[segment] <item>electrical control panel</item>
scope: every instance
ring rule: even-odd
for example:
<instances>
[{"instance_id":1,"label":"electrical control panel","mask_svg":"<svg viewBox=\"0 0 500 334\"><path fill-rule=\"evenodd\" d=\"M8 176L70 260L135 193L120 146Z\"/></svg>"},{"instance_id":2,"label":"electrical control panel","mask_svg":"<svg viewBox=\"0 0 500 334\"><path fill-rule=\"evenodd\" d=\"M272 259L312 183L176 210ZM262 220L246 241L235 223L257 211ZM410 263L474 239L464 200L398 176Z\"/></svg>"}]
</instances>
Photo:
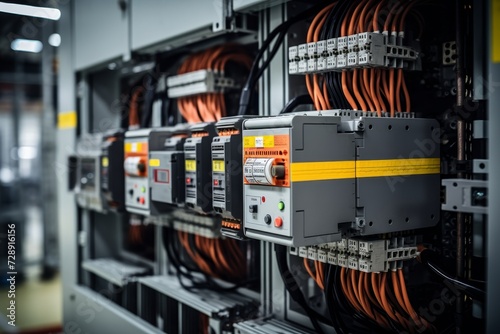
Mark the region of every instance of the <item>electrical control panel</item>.
<instances>
[{"instance_id":1,"label":"electrical control panel","mask_svg":"<svg viewBox=\"0 0 500 334\"><path fill-rule=\"evenodd\" d=\"M214 123L201 123L190 126L191 137L187 138L184 145L185 169L186 208L187 207L201 213L208 213L213 211L212 202L212 170L211 147L213 138L217 135Z\"/></svg>"},{"instance_id":2,"label":"electrical control panel","mask_svg":"<svg viewBox=\"0 0 500 334\"><path fill-rule=\"evenodd\" d=\"M102 168L101 159L102 158L100 148L102 141L102 135L98 134L88 134L81 137L77 144L77 180L75 190L76 198L77 202L80 207L100 212L105 212L107 207L102 195L101 188L102 179L101 178L101 172Z\"/></svg>"},{"instance_id":3,"label":"electrical control panel","mask_svg":"<svg viewBox=\"0 0 500 334\"><path fill-rule=\"evenodd\" d=\"M307 245L335 241L340 238L339 224L348 223L354 214L355 188L355 139L353 133L342 133L338 130L341 117L296 115L285 115L276 117L245 120L243 134L244 192L244 230L247 237L270 241L286 245Z\"/></svg>"},{"instance_id":4,"label":"electrical control panel","mask_svg":"<svg viewBox=\"0 0 500 334\"><path fill-rule=\"evenodd\" d=\"M124 131L119 131L104 135L102 143L101 170L101 184L102 194L106 202L109 209L120 211L123 211L125 207L124 172L123 166L124 156Z\"/></svg>"},{"instance_id":5,"label":"electrical control panel","mask_svg":"<svg viewBox=\"0 0 500 334\"><path fill-rule=\"evenodd\" d=\"M245 234L250 237L292 246L308 246L339 240L340 236L372 235L434 226L439 219L440 171L439 146L435 141L439 136L439 125L433 120L412 118L403 114L396 118L369 116L355 112L338 110L323 116L289 115L245 121L243 134Z\"/></svg>"},{"instance_id":6,"label":"electrical control panel","mask_svg":"<svg viewBox=\"0 0 500 334\"><path fill-rule=\"evenodd\" d=\"M243 223L243 179L242 156L242 129L243 121L249 117L236 116L221 119L216 125L218 136L213 139L212 146L213 207L215 212L222 217L222 234L229 237L240 239L244 238L242 223Z\"/></svg>"},{"instance_id":7,"label":"electrical control panel","mask_svg":"<svg viewBox=\"0 0 500 334\"><path fill-rule=\"evenodd\" d=\"M108 23L107 38L117 29L129 44L130 59L121 60L102 53L102 48L85 48L101 55L89 66L74 66L82 52L73 52L83 38L65 38L61 48L59 104L72 112L58 115L58 161L68 165L67 179L53 174L50 136L42 137L47 154L41 157L45 216L53 217L51 178L57 176L58 192L70 188L77 201L60 192L58 217L69 217L64 223L64 236L76 241L59 256L63 271L78 273L64 284L64 323L75 322L83 332L184 333L238 334L261 333L403 333L496 332L495 297L495 247L498 237L495 184L498 159L494 158L500 96L489 89L499 82L500 65L484 50L496 50L495 1L310 1L264 0L163 1L152 7L139 6L140 1L124 1L132 30ZM93 10L74 10L82 1L59 2L61 33L83 37L92 24ZM95 299L104 310L87 324L74 300ZM155 27L167 13L179 18L173 30ZM118 12L107 4L110 15Z\"/></svg>"},{"instance_id":8,"label":"electrical control panel","mask_svg":"<svg viewBox=\"0 0 500 334\"><path fill-rule=\"evenodd\" d=\"M124 146L125 158L124 162L125 178L125 191L127 211L143 215L150 215L150 189L148 173L149 157L149 149L153 150L163 146L165 140L171 132L167 129L142 129L129 131L125 133L125 142Z\"/></svg>"},{"instance_id":9,"label":"electrical control panel","mask_svg":"<svg viewBox=\"0 0 500 334\"><path fill-rule=\"evenodd\" d=\"M184 143L189 133L187 125L179 125L170 129L171 135L166 138L162 148L158 150L151 150L149 154L149 173L151 189L151 210L153 215L160 214L167 211L173 207L183 206L185 199L185 173L184 150Z\"/></svg>"},{"instance_id":10,"label":"electrical control panel","mask_svg":"<svg viewBox=\"0 0 500 334\"><path fill-rule=\"evenodd\" d=\"M148 155L148 139L151 129L144 129L142 130L133 130L125 133L124 150L125 191L126 203L127 211L134 213L145 215L149 215L149 184L147 175Z\"/></svg>"}]
</instances>

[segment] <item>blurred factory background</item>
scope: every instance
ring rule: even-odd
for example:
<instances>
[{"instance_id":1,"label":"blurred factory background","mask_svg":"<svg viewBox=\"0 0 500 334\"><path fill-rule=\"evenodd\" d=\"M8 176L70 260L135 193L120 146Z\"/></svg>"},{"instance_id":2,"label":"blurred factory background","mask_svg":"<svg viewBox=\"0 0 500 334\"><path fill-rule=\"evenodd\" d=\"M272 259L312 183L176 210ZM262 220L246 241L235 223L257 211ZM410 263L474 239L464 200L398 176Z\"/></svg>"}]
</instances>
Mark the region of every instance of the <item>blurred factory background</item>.
<instances>
[{"instance_id":1,"label":"blurred factory background","mask_svg":"<svg viewBox=\"0 0 500 334\"><path fill-rule=\"evenodd\" d=\"M55 165L55 147L57 76L57 48L61 42L56 30L56 20L3 12L7 3L0 3L0 188L0 277L0 306L3 310L9 300L5 298L7 289L6 277L7 269L7 231L9 223L16 223L17 246L16 251L17 286L16 300L25 309L18 313L16 332L49 332L60 325L62 309L61 285L58 270L59 265L57 241L56 193L55 180L57 169ZM0 333L12 330L5 317L0 317ZM40 1L16 1L17 4L37 6L45 5ZM24 40L41 41L36 45L26 44Z\"/></svg>"}]
</instances>

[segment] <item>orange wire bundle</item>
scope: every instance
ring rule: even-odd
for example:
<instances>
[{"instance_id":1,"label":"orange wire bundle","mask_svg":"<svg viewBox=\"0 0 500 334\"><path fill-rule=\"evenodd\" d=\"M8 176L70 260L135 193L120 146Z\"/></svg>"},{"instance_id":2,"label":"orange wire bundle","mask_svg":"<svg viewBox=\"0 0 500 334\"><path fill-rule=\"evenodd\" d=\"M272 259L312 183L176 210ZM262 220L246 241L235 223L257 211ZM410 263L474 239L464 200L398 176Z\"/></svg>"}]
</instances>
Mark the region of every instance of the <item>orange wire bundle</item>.
<instances>
[{"instance_id":1,"label":"orange wire bundle","mask_svg":"<svg viewBox=\"0 0 500 334\"><path fill-rule=\"evenodd\" d=\"M199 70L210 70L222 75L224 75L228 63L232 62L240 65L249 70L252 64L252 58L239 46L235 44L225 44L227 45L218 46L190 55L183 63L178 70L178 74L182 74ZM222 91L217 93L207 93L184 97L178 99L178 107L181 114L188 123L207 122L214 122L226 115L226 110L224 94Z\"/></svg>"},{"instance_id":2,"label":"orange wire bundle","mask_svg":"<svg viewBox=\"0 0 500 334\"><path fill-rule=\"evenodd\" d=\"M380 116L385 112L389 112L390 116L394 118L396 111L410 111L410 97L403 72L401 68L380 69L370 68L347 70L341 72L341 83L342 93L353 110L374 111ZM381 32L396 39L404 36L405 20L411 9L421 0L409 1L394 1L359 0L351 3L341 23L340 38L364 32ZM316 110L324 110L332 108L328 94L327 85L322 74L308 74L305 76L307 90L313 101ZM307 35L307 43L317 42L329 14L336 10L335 6L337 2L333 2L318 13L311 23ZM388 13L384 19L382 13Z\"/></svg>"},{"instance_id":3,"label":"orange wire bundle","mask_svg":"<svg viewBox=\"0 0 500 334\"><path fill-rule=\"evenodd\" d=\"M309 265L309 260L306 258L304 258L303 262L306 270L316 283L323 291L324 289L324 264L318 261L314 261L315 271L314 273Z\"/></svg>"},{"instance_id":4,"label":"orange wire bundle","mask_svg":"<svg viewBox=\"0 0 500 334\"><path fill-rule=\"evenodd\" d=\"M406 285L402 269L395 270L390 273L366 273L342 267L340 277L341 288L348 301L354 309L368 317L385 329L391 330L390 321L398 324L410 333L419 333L424 332L437 333L436 328L430 324L414 310L407 293Z\"/></svg>"},{"instance_id":5,"label":"orange wire bundle","mask_svg":"<svg viewBox=\"0 0 500 334\"><path fill-rule=\"evenodd\" d=\"M246 263L244 255L236 240L230 239L224 239L218 238L216 239L203 237L198 235L193 235L195 247L193 248L189 242L190 233L179 231L178 234L181 244L188 255L203 273L216 278L224 279L229 281L236 282L246 277Z\"/></svg>"}]
</instances>

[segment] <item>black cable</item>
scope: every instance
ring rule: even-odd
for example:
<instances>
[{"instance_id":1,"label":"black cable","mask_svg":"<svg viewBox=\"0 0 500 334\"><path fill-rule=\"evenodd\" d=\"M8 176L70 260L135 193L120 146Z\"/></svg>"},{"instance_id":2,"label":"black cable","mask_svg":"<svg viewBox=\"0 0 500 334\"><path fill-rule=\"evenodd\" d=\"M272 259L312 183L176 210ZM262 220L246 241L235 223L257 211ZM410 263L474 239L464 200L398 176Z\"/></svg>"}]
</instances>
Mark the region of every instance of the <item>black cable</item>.
<instances>
[{"instance_id":1,"label":"black cable","mask_svg":"<svg viewBox=\"0 0 500 334\"><path fill-rule=\"evenodd\" d=\"M286 289L290 295L292 299L296 302L303 308L310 320L313 326L317 333L323 333L323 331L319 324L318 319L318 315L315 311L311 309L295 279L289 269L287 261L287 247L281 245L275 244L275 249L276 257L278 268Z\"/></svg>"},{"instance_id":2,"label":"black cable","mask_svg":"<svg viewBox=\"0 0 500 334\"><path fill-rule=\"evenodd\" d=\"M481 301L485 301L485 296L486 294L484 288L472 285L472 283L465 280L459 278L453 277L438 266L437 261L438 256L433 250L425 249L420 253L419 258L422 264L432 272L437 275L444 280L452 284L458 290L469 296L474 299Z\"/></svg>"},{"instance_id":3,"label":"black cable","mask_svg":"<svg viewBox=\"0 0 500 334\"><path fill-rule=\"evenodd\" d=\"M156 84L153 74L147 73L143 80L143 84L145 89L144 94L144 99L143 103L142 110L141 128L149 127L150 122L151 122L155 92Z\"/></svg>"},{"instance_id":4,"label":"black cable","mask_svg":"<svg viewBox=\"0 0 500 334\"><path fill-rule=\"evenodd\" d=\"M324 293L327 306L329 313L332 317L332 321L335 331L340 334L348 334L349 331L344 322L340 313L340 309L336 305L332 305L335 301L331 299L334 295L333 288L333 280L334 270L332 265L328 265L327 268L324 285L325 287Z\"/></svg>"},{"instance_id":5,"label":"black cable","mask_svg":"<svg viewBox=\"0 0 500 334\"><path fill-rule=\"evenodd\" d=\"M303 94L305 95L300 95L295 97L288 102L283 108L280 112L280 114L284 114L292 112L294 109L300 105L308 105L313 104L313 101L309 94Z\"/></svg>"},{"instance_id":6,"label":"black cable","mask_svg":"<svg viewBox=\"0 0 500 334\"><path fill-rule=\"evenodd\" d=\"M248 111L248 107L254 86L262 74L265 68L269 65L279 48L286 35L286 33L291 26L317 13L329 3L329 1L322 1L315 5L295 16L282 23L272 31L269 33L268 37L264 42L255 58L247 80L241 92L238 115L246 115ZM270 45L278 34L280 34L271 52L261 67L258 66L262 58Z\"/></svg>"}]
</instances>

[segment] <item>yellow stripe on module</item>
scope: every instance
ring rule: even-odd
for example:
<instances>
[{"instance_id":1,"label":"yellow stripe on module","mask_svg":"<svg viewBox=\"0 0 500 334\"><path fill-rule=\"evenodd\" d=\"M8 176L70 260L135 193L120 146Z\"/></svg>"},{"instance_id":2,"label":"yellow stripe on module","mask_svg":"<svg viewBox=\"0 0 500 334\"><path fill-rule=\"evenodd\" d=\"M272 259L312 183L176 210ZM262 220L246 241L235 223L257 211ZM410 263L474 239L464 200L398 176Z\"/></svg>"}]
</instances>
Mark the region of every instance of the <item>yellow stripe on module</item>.
<instances>
[{"instance_id":1,"label":"yellow stripe on module","mask_svg":"<svg viewBox=\"0 0 500 334\"><path fill-rule=\"evenodd\" d=\"M291 181L294 182L316 181L325 180L340 179L355 178L355 161L327 161L325 162L299 162L291 163Z\"/></svg>"},{"instance_id":2,"label":"yellow stripe on module","mask_svg":"<svg viewBox=\"0 0 500 334\"><path fill-rule=\"evenodd\" d=\"M398 159L376 160L360 160L356 161L356 177L360 178L375 177L394 176L415 175L436 174L440 173L440 158L415 158L413 159Z\"/></svg>"}]
</instances>

